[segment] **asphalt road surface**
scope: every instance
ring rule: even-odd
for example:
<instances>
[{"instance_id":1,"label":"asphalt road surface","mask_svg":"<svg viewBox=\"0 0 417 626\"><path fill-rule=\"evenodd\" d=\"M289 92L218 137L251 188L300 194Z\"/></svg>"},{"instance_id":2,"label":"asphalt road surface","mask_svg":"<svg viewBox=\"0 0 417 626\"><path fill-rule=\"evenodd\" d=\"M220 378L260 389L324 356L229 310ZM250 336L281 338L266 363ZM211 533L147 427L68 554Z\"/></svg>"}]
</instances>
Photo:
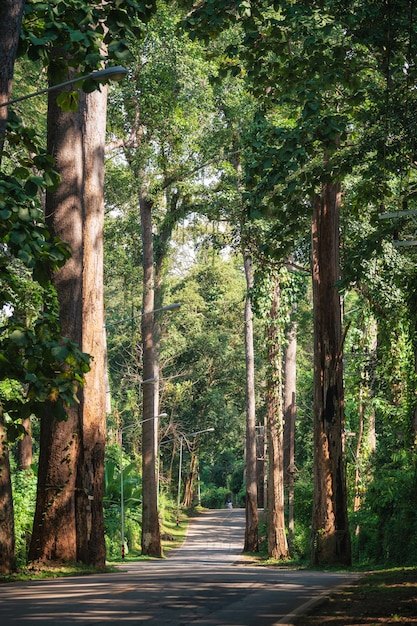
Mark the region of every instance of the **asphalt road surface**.
<instances>
[{"instance_id":1,"label":"asphalt road surface","mask_svg":"<svg viewBox=\"0 0 417 626\"><path fill-rule=\"evenodd\" d=\"M77 626L109 624L131 626L165 625L180 626L191 624L197 626L266 626L290 624L293 616L337 585L349 583L355 574L315 572L262 567L244 564L241 555L244 539L245 514L243 509L208 511L193 520L190 525L184 545L164 559L122 564L116 573L0 585L0 625L41 626L48 624L60 625L73 624Z\"/></svg>"}]
</instances>

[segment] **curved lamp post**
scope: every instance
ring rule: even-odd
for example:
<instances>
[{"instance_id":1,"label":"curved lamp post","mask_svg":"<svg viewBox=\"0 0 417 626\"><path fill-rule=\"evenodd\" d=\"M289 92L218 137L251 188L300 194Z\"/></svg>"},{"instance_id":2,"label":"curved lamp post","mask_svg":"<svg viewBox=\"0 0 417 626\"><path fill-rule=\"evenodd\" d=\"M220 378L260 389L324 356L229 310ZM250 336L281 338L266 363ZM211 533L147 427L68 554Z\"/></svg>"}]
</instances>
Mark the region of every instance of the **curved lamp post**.
<instances>
[{"instance_id":1,"label":"curved lamp post","mask_svg":"<svg viewBox=\"0 0 417 626\"><path fill-rule=\"evenodd\" d=\"M122 435L125 430L139 425L149 421L154 420L156 425L159 417L164 417L168 414L162 413L143 420L127 427L120 429L120 456L121 478L121 532L122 560L125 556L124 543L124 510L123 487L122 444ZM179 309L181 307L181 303L175 302L148 312L139 314L118 320L107 322L104 325L104 332L106 338L106 329L111 326L118 325L122 323L131 321L151 314ZM153 384L158 382L157 378L153 377L142 381L141 384ZM108 412L110 412L110 398L107 399L107 394L110 394L110 388L107 380L106 400L106 404L108 407ZM157 491L156 498L158 503L158 494L159 490L157 486ZM159 463L157 468L154 469L157 470L159 479Z\"/></svg>"},{"instance_id":2,"label":"curved lamp post","mask_svg":"<svg viewBox=\"0 0 417 626\"><path fill-rule=\"evenodd\" d=\"M150 315L155 313L168 311L175 310L179 309L181 307L181 303L176 302L159 308L154 309L151 311L144 313L140 313L136 315L127 318L107 323L106 321L105 327L113 326L136 319L141 318L147 315Z\"/></svg>"},{"instance_id":3,"label":"curved lamp post","mask_svg":"<svg viewBox=\"0 0 417 626\"><path fill-rule=\"evenodd\" d=\"M0 107L5 107L24 100L68 86L89 79L91 79L99 83L108 81L117 82L121 82L127 73L127 69L121 66L115 66L113 67L108 67L104 69L95 71L86 75L79 76L77 77L37 91L2 103L0 103Z\"/></svg>"},{"instance_id":4,"label":"curved lamp post","mask_svg":"<svg viewBox=\"0 0 417 626\"><path fill-rule=\"evenodd\" d=\"M104 333L106 348L106 364L107 362L107 339L106 330L108 327L118 325L125 322L131 321L138 318L158 312L170 311L179 309L181 307L181 303L172 303L163 307L157 308L152 311L135 315L128 318L124 318L120 320L107 322L104 325ZM107 365L106 366L106 413L110 413L111 408L110 395L111 392L108 378L108 374ZM149 379L145 382L157 382L157 379Z\"/></svg>"}]
</instances>

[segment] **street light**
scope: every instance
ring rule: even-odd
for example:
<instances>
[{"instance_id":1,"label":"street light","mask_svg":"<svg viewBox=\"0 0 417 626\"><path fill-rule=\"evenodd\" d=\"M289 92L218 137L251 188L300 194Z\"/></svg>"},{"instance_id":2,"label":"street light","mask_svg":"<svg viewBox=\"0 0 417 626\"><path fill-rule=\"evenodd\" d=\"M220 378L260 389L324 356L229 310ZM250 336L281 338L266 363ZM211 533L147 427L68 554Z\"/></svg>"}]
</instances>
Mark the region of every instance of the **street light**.
<instances>
[{"instance_id":1,"label":"street light","mask_svg":"<svg viewBox=\"0 0 417 626\"><path fill-rule=\"evenodd\" d=\"M179 309L181 307L181 303L175 302L177 303L172 303L145 313L138 314L134 316L120 320L107 323L107 321L104 325L104 338L106 349L106 374L106 413L111 413L111 399L110 392L111 394L110 386L108 378L107 355L107 340L106 329L111 326L113 326L152 314L157 312L161 312L175 310ZM148 379L146 382L157 382L156 378L152 379Z\"/></svg>"},{"instance_id":2,"label":"street light","mask_svg":"<svg viewBox=\"0 0 417 626\"><path fill-rule=\"evenodd\" d=\"M120 486L121 502L120 506L121 514L121 555L123 560L125 557L125 550L124 533L125 529L124 518L124 489L123 466L123 433L140 425L148 421L160 418L161 417L165 417L168 415L166 413L162 413L155 416L126 426L119 429L120 449L120 479L121 481ZM155 379L149 379L142 381L142 384L152 383L155 382Z\"/></svg>"},{"instance_id":3,"label":"street light","mask_svg":"<svg viewBox=\"0 0 417 626\"><path fill-rule=\"evenodd\" d=\"M158 421L157 420L160 415L156 415L145 419L139 423L143 423L154 420L152 438L155 444L152 446L153 462L153 476L149 482L152 489L152 481L155 480L155 494L156 512L157 514L158 502L158 488L156 480L157 479L156 454L155 446L156 444L156 439L155 432L157 428ZM172 303L165 306L161 307L117 321L106 323L104 325L104 333L108 327L130 321L136 318L144 318L145 316L160 312L175 310L181 307L181 303ZM124 558L124 510L122 510L122 558ZM158 383L158 378L153 377L141 382L144 383ZM152 413L154 413L157 408L153 402L152 405ZM145 406L144 408L143 414L149 414L150 410L145 412ZM123 497L121 508L123 509ZM120 480L123 480L122 475Z\"/></svg>"},{"instance_id":4,"label":"street light","mask_svg":"<svg viewBox=\"0 0 417 626\"><path fill-rule=\"evenodd\" d=\"M107 81L107 80L115 82L121 82L127 73L127 69L121 66L115 66L113 67L108 67L104 69L95 71L91 73L77 77L37 91L5 102L0 103L0 107L5 107L30 98L46 93L89 79L91 79L99 83Z\"/></svg>"},{"instance_id":5,"label":"street light","mask_svg":"<svg viewBox=\"0 0 417 626\"><path fill-rule=\"evenodd\" d=\"M163 307L157 308L147 312L138 314L133 316L116 321L107 323L106 321L105 327L113 326L139 318L159 312L163 312L167 311L176 310L181 307L181 303L172 303Z\"/></svg>"}]
</instances>

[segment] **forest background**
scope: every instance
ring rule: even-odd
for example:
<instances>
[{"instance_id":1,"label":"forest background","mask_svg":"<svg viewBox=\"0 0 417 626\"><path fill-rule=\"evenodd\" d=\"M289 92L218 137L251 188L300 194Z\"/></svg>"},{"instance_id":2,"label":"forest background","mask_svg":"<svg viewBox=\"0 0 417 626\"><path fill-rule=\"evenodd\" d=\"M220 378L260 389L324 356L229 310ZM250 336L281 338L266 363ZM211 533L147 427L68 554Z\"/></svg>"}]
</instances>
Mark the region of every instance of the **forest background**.
<instances>
[{"instance_id":1,"label":"forest background","mask_svg":"<svg viewBox=\"0 0 417 626\"><path fill-rule=\"evenodd\" d=\"M122 430L127 546L139 548L141 531L141 432L143 380L140 314L143 300L143 227L139 207L145 203L151 208L156 285L155 309L180 301L181 309L160 317L159 402L159 507L162 512L177 500L180 452L190 459L190 478L200 477L186 505L223 506L229 494L236 506L245 506L246 363L244 310L249 290L244 260L250 257L255 273L249 292L254 315L254 339L259 506L266 500L263 488L268 388L271 379L270 326L273 297L279 284L277 324L280 350L285 361L290 335L297 343L295 458L286 482L286 513L292 558L309 559L314 483L314 353L311 228L315 199L330 182L340 190L340 273L336 285L343 307L339 351L343 353L344 409L342 439L347 478L347 497L354 563L414 564L417 556L416 406L415 227L415 70L416 28L413 2L375 2L276 2L206 2L198 4L162 2L134 17L139 28L109 46L110 56L128 68L128 78L120 87L109 87L105 167L104 287L110 407L107 418L104 507L107 555L116 556L120 550L120 455ZM35 333L38 343L56 323L56 300L47 277L40 271L46 261L45 247L28 247L23 234L37 227L37 241L47 240L38 211L46 187L57 184L46 156L40 155L46 144L46 102L32 99L12 109L2 161L2 356L2 416L9 440L19 435L22 416L31 421L31 451L24 461L20 439L11 454L18 561L25 563L33 525L41 402L56 400L43 392L34 371L39 352L33 352L29 369L25 329ZM28 94L45 82L51 46L43 3L27 2L12 96ZM71 344L65 344L65 364L74 366L74 379L81 380L86 362ZM81 9L76 2L56 2L55 6L63 31L71 29L59 14ZM72 28L70 40L86 46L84 29ZM63 247L48 252L57 266L67 256ZM39 393L35 407L27 386L35 382ZM64 385L56 393L69 405L71 393ZM59 339L51 348L56 358L62 343ZM215 428L197 438L187 434ZM14 199L12 239L10 197ZM112 32L122 29L116 19Z\"/></svg>"}]
</instances>

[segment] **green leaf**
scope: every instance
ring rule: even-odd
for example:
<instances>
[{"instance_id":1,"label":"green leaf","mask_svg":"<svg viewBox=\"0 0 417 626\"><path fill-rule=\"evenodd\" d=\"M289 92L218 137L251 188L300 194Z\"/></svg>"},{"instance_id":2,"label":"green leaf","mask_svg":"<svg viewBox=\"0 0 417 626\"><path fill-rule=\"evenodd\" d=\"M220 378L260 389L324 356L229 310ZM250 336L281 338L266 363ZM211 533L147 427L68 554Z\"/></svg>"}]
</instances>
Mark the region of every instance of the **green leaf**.
<instances>
[{"instance_id":1,"label":"green leaf","mask_svg":"<svg viewBox=\"0 0 417 626\"><path fill-rule=\"evenodd\" d=\"M100 88L98 84L97 81L96 81L92 79L88 79L83 82L83 91L86 93L91 93Z\"/></svg>"},{"instance_id":2,"label":"green leaf","mask_svg":"<svg viewBox=\"0 0 417 626\"><path fill-rule=\"evenodd\" d=\"M1 209L0 212L0 220L5 220L9 219L12 214L12 211L9 209Z\"/></svg>"},{"instance_id":3,"label":"green leaf","mask_svg":"<svg viewBox=\"0 0 417 626\"><path fill-rule=\"evenodd\" d=\"M26 238L26 233L20 230L21 229L14 228L9 234L9 242L17 245L21 245Z\"/></svg>"},{"instance_id":4,"label":"green leaf","mask_svg":"<svg viewBox=\"0 0 417 626\"><path fill-rule=\"evenodd\" d=\"M29 221L31 220L31 217L29 209L26 207L19 207L18 212L18 214L19 220L28 222Z\"/></svg>"},{"instance_id":5,"label":"green leaf","mask_svg":"<svg viewBox=\"0 0 417 626\"><path fill-rule=\"evenodd\" d=\"M24 188L26 192L29 197L35 197L38 193L39 189L39 185L37 183L36 179L32 178L25 182Z\"/></svg>"},{"instance_id":6,"label":"green leaf","mask_svg":"<svg viewBox=\"0 0 417 626\"><path fill-rule=\"evenodd\" d=\"M64 111L77 111L78 107L79 99L79 91L74 91L68 92L64 91L66 92L61 92L57 98L57 103L60 108Z\"/></svg>"},{"instance_id":7,"label":"green leaf","mask_svg":"<svg viewBox=\"0 0 417 626\"><path fill-rule=\"evenodd\" d=\"M12 332L10 336L10 340L17 345L21 347L26 346L28 343L28 338L25 332L21 330L17 329Z\"/></svg>"},{"instance_id":8,"label":"green leaf","mask_svg":"<svg viewBox=\"0 0 417 626\"><path fill-rule=\"evenodd\" d=\"M70 33L70 40L73 42L81 43L80 42L84 43L87 47L89 43L89 39L87 35L85 33L78 30L75 30Z\"/></svg>"},{"instance_id":9,"label":"green leaf","mask_svg":"<svg viewBox=\"0 0 417 626\"><path fill-rule=\"evenodd\" d=\"M34 34L29 34L29 39L32 44L37 47L41 47L46 45L51 42L50 41L50 37L44 36L46 37L39 38L33 35Z\"/></svg>"},{"instance_id":10,"label":"green leaf","mask_svg":"<svg viewBox=\"0 0 417 626\"><path fill-rule=\"evenodd\" d=\"M29 178L31 173L27 168L23 167L16 167L13 171L13 176L14 176L18 178L25 179Z\"/></svg>"},{"instance_id":11,"label":"green leaf","mask_svg":"<svg viewBox=\"0 0 417 626\"><path fill-rule=\"evenodd\" d=\"M58 346L52 349L52 354L56 359L59 362L65 362L70 353L67 346L65 345L58 345Z\"/></svg>"},{"instance_id":12,"label":"green leaf","mask_svg":"<svg viewBox=\"0 0 417 626\"><path fill-rule=\"evenodd\" d=\"M109 47L109 53L117 59L121 60L121 61L126 59L130 55L130 51L128 46L126 42L121 40L110 43Z\"/></svg>"}]
</instances>

